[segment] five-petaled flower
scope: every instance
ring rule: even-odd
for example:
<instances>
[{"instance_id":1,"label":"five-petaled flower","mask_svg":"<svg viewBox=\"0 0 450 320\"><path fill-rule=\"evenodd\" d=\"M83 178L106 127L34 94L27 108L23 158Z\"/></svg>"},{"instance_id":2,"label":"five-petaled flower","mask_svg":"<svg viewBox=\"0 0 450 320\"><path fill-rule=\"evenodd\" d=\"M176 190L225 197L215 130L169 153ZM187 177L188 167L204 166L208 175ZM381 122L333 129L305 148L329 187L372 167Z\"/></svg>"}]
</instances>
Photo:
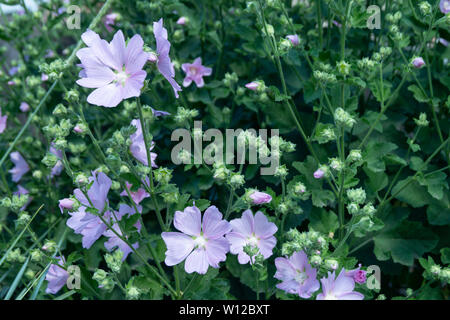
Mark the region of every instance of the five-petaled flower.
<instances>
[{"instance_id":1,"label":"five-petaled flower","mask_svg":"<svg viewBox=\"0 0 450 320\"><path fill-rule=\"evenodd\" d=\"M201 57L197 57L193 63L186 63L182 64L182 69L186 74L183 84L184 87L189 87L193 80L199 88L204 86L203 76L210 76L212 73L212 69L208 67L203 66Z\"/></svg>"}]
</instances>

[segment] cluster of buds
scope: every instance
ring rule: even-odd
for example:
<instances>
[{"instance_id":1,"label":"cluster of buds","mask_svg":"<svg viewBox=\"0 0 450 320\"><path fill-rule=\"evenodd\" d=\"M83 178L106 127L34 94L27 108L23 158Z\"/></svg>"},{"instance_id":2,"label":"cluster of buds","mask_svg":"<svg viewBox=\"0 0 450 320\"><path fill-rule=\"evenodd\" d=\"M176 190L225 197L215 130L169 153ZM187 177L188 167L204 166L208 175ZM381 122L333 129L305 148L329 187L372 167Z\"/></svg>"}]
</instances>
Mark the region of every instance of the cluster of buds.
<instances>
[{"instance_id":1,"label":"cluster of buds","mask_svg":"<svg viewBox=\"0 0 450 320\"><path fill-rule=\"evenodd\" d=\"M172 174L173 170L163 167L161 167L153 171L155 179L155 181L161 184L162 185L167 185L170 181L172 178Z\"/></svg>"},{"instance_id":2,"label":"cluster of buds","mask_svg":"<svg viewBox=\"0 0 450 320\"><path fill-rule=\"evenodd\" d=\"M227 72L224 77L223 82L225 86L230 87L231 87L238 82L239 79L236 73L235 72L231 73L229 73Z\"/></svg>"},{"instance_id":3,"label":"cluster of buds","mask_svg":"<svg viewBox=\"0 0 450 320\"><path fill-rule=\"evenodd\" d=\"M185 124L186 122L190 122L193 118L197 117L199 114L198 110L192 109L187 109L183 107L178 107L177 112L174 118L177 123L181 124Z\"/></svg>"},{"instance_id":4,"label":"cluster of buds","mask_svg":"<svg viewBox=\"0 0 450 320\"><path fill-rule=\"evenodd\" d=\"M303 250L308 256L314 256L316 255L321 256L328 251L329 244L326 238L320 233L316 231L300 232L296 229L292 229L287 232L288 241L283 244L282 249L282 255L290 255L295 252Z\"/></svg>"},{"instance_id":5,"label":"cluster of buds","mask_svg":"<svg viewBox=\"0 0 450 320\"><path fill-rule=\"evenodd\" d=\"M345 76L349 75L351 69L351 65L345 61L339 61L336 66L337 70L340 75Z\"/></svg>"},{"instance_id":6,"label":"cluster of buds","mask_svg":"<svg viewBox=\"0 0 450 320\"><path fill-rule=\"evenodd\" d=\"M426 1L423 1L419 3L419 8L422 15L426 16L430 15L432 11L432 7L430 3Z\"/></svg>"},{"instance_id":7,"label":"cluster of buds","mask_svg":"<svg viewBox=\"0 0 450 320\"><path fill-rule=\"evenodd\" d=\"M357 149L354 149L349 152L349 153L346 160L350 163L361 164L362 160L362 155L361 150Z\"/></svg>"},{"instance_id":8,"label":"cluster of buds","mask_svg":"<svg viewBox=\"0 0 450 320\"><path fill-rule=\"evenodd\" d=\"M68 66L66 62L61 59L57 59L50 63L51 64L44 63L39 67L40 71L47 75L48 75L48 79L52 80L56 80L62 77L63 73L63 72Z\"/></svg>"},{"instance_id":9,"label":"cluster of buds","mask_svg":"<svg viewBox=\"0 0 450 320\"><path fill-rule=\"evenodd\" d=\"M237 189L244 185L245 184L245 180L244 176L238 173L232 173L228 176L227 183L232 189Z\"/></svg>"},{"instance_id":10,"label":"cluster of buds","mask_svg":"<svg viewBox=\"0 0 450 320\"><path fill-rule=\"evenodd\" d=\"M337 82L336 76L333 74L327 72L316 70L315 70L313 74L315 79L319 81L319 82L328 83L333 83Z\"/></svg>"},{"instance_id":11,"label":"cluster of buds","mask_svg":"<svg viewBox=\"0 0 450 320\"><path fill-rule=\"evenodd\" d=\"M419 115L419 119L414 118L414 122L417 123L415 124L421 127L427 127L429 124L429 120L428 122L426 113L422 113Z\"/></svg>"},{"instance_id":12,"label":"cluster of buds","mask_svg":"<svg viewBox=\"0 0 450 320\"><path fill-rule=\"evenodd\" d=\"M399 11L398 11L393 14L392 13L388 13L385 18L386 20L387 21L393 24L397 24L401 19L402 17L402 13Z\"/></svg>"},{"instance_id":13,"label":"cluster of buds","mask_svg":"<svg viewBox=\"0 0 450 320\"><path fill-rule=\"evenodd\" d=\"M111 254L105 254L104 258L107 265L110 270L115 273L119 273L122 265L123 253L121 250L116 250Z\"/></svg>"},{"instance_id":14,"label":"cluster of buds","mask_svg":"<svg viewBox=\"0 0 450 320\"><path fill-rule=\"evenodd\" d=\"M231 172L226 166L224 163L220 162L218 163L214 163L213 166L213 175L214 179L220 180L224 180L227 179Z\"/></svg>"},{"instance_id":15,"label":"cluster of buds","mask_svg":"<svg viewBox=\"0 0 450 320\"><path fill-rule=\"evenodd\" d=\"M351 129L356 122L356 121L348 112L341 108L337 108L335 111L334 118L337 125L346 128Z\"/></svg>"},{"instance_id":16,"label":"cluster of buds","mask_svg":"<svg viewBox=\"0 0 450 320\"><path fill-rule=\"evenodd\" d=\"M376 62L375 61L370 59L370 58L365 57L364 59L358 60L357 64L360 69L369 71L373 70L376 64Z\"/></svg>"},{"instance_id":17,"label":"cluster of buds","mask_svg":"<svg viewBox=\"0 0 450 320\"><path fill-rule=\"evenodd\" d=\"M71 119L62 119L59 124L50 124L44 127L43 130L46 134L51 140L55 140L59 139L63 140L69 135L71 130L73 126L70 120Z\"/></svg>"},{"instance_id":18,"label":"cluster of buds","mask_svg":"<svg viewBox=\"0 0 450 320\"><path fill-rule=\"evenodd\" d=\"M344 170L345 165L340 159L334 157L329 159L329 167L337 172L340 172L343 168Z\"/></svg>"},{"instance_id":19,"label":"cluster of buds","mask_svg":"<svg viewBox=\"0 0 450 320\"><path fill-rule=\"evenodd\" d=\"M17 262L21 263L25 262L26 258L25 255L22 254L20 249L18 248L16 249L8 252L8 253L6 257L6 261L12 263Z\"/></svg>"},{"instance_id":20,"label":"cluster of buds","mask_svg":"<svg viewBox=\"0 0 450 320\"><path fill-rule=\"evenodd\" d=\"M114 289L115 283L112 277L109 273L102 269L96 269L96 270L93 276L93 280L95 280L98 284L98 288L99 288L106 291L106 292L110 292Z\"/></svg>"},{"instance_id":21,"label":"cluster of buds","mask_svg":"<svg viewBox=\"0 0 450 320\"><path fill-rule=\"evenodd\" d=\"M19 212L28 203L29 199L29 195L27 194L15 194L10 197L4 197L0 202L0 206L3 207L10 209L14 212Z\"/></svg>"},{"instance_id":22,"label":"cluster of buds","mask_svg":"<svg viewBox=\"0 0 450 320\"><path fill-rule=\"evenodd\" d=\"M133 285L134 279L132 277L126 286L126 298L129 300L137 300L141 296L142 292L139 288Z\"/></svg>"}]
</instances>

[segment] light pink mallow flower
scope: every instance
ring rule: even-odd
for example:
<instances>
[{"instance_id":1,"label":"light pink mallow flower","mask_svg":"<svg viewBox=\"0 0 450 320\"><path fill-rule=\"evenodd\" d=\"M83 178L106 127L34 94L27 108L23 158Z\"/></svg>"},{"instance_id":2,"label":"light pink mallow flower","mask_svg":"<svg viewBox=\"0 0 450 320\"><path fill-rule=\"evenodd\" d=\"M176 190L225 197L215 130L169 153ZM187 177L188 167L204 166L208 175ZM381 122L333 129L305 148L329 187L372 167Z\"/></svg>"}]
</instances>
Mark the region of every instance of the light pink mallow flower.
<instances>
[{"instance_id":1,"label":"light pink mallow flower","mask_svg":"<svg viewBox=\"0 0 450 320\"><path fill-rule=\"evenodd\" d=\"M143 188L140 188L136 191L135 192L131 191L132 184L128 182L126 182L126 189L128 189L129 192L132 199L136 204L137 205L144 199L150 197L150 193L149 195ZM128 196L127 190L123 190L122 193L119 194L122 196Z\"/></svg>"},{"instance_id":2,"label":"light pink mallow flower","mask_svg":"<svg viewBox=\"0 0 450 320\"><path fill-rule=\"evenodd\" d=\"M317 269L311 267L308 261L307 255L302 251L295 252L288 258L280 257L275 259L275 265L277 269L274 277L282 282L276 285L276 287L290 294L297 294L302 298L309 299L314 292L320 289L320 284L316 277L317 277Z\"/></svg>"},{"instance_id":3,"label":"light pink mallow flower","mask_svg":"<svg viewBox=\"0 0 450 320\"><path fill-rule=\"evenodd\" d=\"M295 34L296 35L287 35L286 38L290 41L293 46L298 46L300 44L300 40L299 36Z\"/></svg>"},{"instance_id":4,"label":"light pink mallow flower","mask_svg":"<svg viewBox=\"0 0 450 320\"><path fill-rule=\"evenodd\" d=\"M253 82L248 83L244 86L248 89L253 91L257 91L259 89L260 85L260 83L258 82L253 81Z\"/></svg>"},{"instance_id":5,"label":"light pink mallow flower","mask_svg":"<svg viewBox=\"0 0 450 320\"><path fill-rule=\"evenodd\" d=\"M200 274L205 274L210 266L214 268L219 268L219 262L226 260L226 255L229 250L229 244L224 235L231 231L231 227L229 223L222 219L222 214L214 205L207 208L203 216L203 222L201 212L196 206L191 207L186 207L183 212L179 211L175 211L174 224L175 228L182 232L163 232L162 236L167 248L165 261L166 265L171 266L176 265L185 260L185 271L188 273L196 272Z\"/></svg>"},{"instance_id":6,"label":"light pink mallow flower","mask_svg":"<svg viewBox=\"0 0 450 320\"><path fill-rule=\"evenodd\" d=\"M356 283L363 284L366 282L367 277L367 273L365 270L361 270L361 264L359 264L358 268L356 268L352 270L347 271L345 275L353 278Z\"/></svg>"},{"instance_id":7,"label":"light pink mallow flower","mask_svg":"<svg viewBox=\"0 0 450 320\"><path fill-rule=\"evenodd\" d=\"M87 30L81 37L87 47L77 51L77 56L80 60L83 68L82 78L76 81L79 86L90 88L97 88L88 96L87 101L91 104L107 107L116 107L122 100L140 96L141 92L146 76L146 72L142 69L148 58L148 53L143 51L143 41L140 35L134 35L126 45L124 36L121 30L117 31L110 43L100 38L98 34L91 30Z\"/></svg>"},{"instance_id":8,"label":"light pink mallow flower","mask_svg":"<svg viewBox=\"0 0 450 320\"><path fill-rule=\"evenodd\" d=\"M135 158L142 163L148 167L148 160L146 151L144 138L140 121L139 119L135 119L130 123L137 128L136 132L130 135L131 143L130 147L130 151ZM151 160L152 167L156 168L157 166L155 162L157 155L158 154L150 152ZM151 143L150 151L154 148L154 142Z\"/></svg>"},{"instance_id":9,"label":"light pink mallow flower","mask_svg":"<svg viewBox=\"0 0 450 320\"><path fill-rule=\"evenodd\" d=\"M325 173L324 172L323 170L319 169L317 169L314 173L313 175L315 179L319 179L323 178Z\"/></svg>"},{"instance_id":10,"label":"light pink mallow flower","mask_svg":"<svg viewBox=\"0 0 450 320\"><path fill-rule=\"evenodd\" d=\"M25 102L21 102L20 107L19 105L19 109L23 112L27 112L31 109L30 108L29 104Z\"/></svg>"},{"instance_id":11,"label":"light pink mallow flower","mask_svg":"<svg viewBox=\"0 0 450 320\"><path fill-rule=\"evenodd\" d=\"M318 294L316 300L364 300L364 295L358 292L353 291L355 284L353 277L346 276L346 272L343 268L340 273L336 279L335 271L332 272L328 272L328 276L326 279L325 277L321 279L322 287L322 293Z\"/></svg>"},{"instance_id":12,"label":"light pink mallow flower","mask_svg":"<svg viewBox=\"0 0 450 320\"><path fill-rule=\"evenodd\" d=\"M253 201L254 204L260 204L269 203L272 201L272 197L268 194L263 192L255 191L249 196Z\"/></svg>"},{"instance_id":13,"label":"light pink mallow flower","mask_svg":"<svg viewBox=\"0 0 450 320\"><path fill-rule=\"evenodd\" d=\"M50 266L46 275L45 280L49 282L46 291L46 293L52 294L56 294L66 283L69 276L68 272L64 269L60 267L59 265L63 266L65 261L64 257L55 257L58 261L58 265L54 264L50 265Z\"/></svg>"},{"instance_id":14,"label":"light pink mallow flower","mask_svg":"<svg viewBox=\"0 0 450 320\"><path fill-rule=\"evenodd\" d=\"M112 251L116 247L123 252L122 262L123 262L132 251L133 251L131 247L116 234L123 236L123 235L117 222L112 225L112 227L117 233L109 229L105 231L103 235L110 239L103 244L108 251ZM132 207L125 204L121 204L119 208L119 212L116 212L114 216L119 222L124 215L130 216L137 213ZM139 233L141 229L141 224L138 220L134 225ZM139 243L137 242L131 245L135 249L139 249ZM142 206L137 206L140 215L142 211ZM126 240L129 237L125 235Z\"/></svg>"},{"instance_id":15,"label":"light pink mallow flower","mask_svg":"<svg viewBox=\"0 0 450 320\"><path fill-rule=\"evenodd\" d=\"M448 14L450 11L450 0L441 0L440 3L440 11L444 14Z\"/></svg>"},{"instance_id":16,"label":"light pink mallow flower","mask_svg":"<svg viewBox=\"0 0 450 320\"><path fill-rule=\"evenodd\" d=\"M206 67L202 65L202 61L201 57L197 57L192 64L188 63L182 64L182 69L186 74L183 84L184 87L187 87L194 81L199 88L204 86L203 76L210 76L212 73L212 68Z\"/></svg>"},{"instance_id":17,"label":"light pink mallow flower","mask_svg":"<svg viewBox=\"0 0 450 320\"><path fill-rule=\"evenodd\" d=\"M249 245L255 246L259 249L259 253L266 259L272 255L272 251L275 246L277 241L274 235L278 229L274 223L268 221L267 217L262 212L258 211L254 217L251 210L243 211L242 218L230 220L230 224L232 228L232 232L228 233L226 237L230 244L230 253L238 255L238 260L240 264L247 264L250 260L250 256L244 252L244 246Z\"/></svg>"},{"instance_id":18,"label":"light pink mallow flower","mask_svg":"<svg viewBox=\"0 0 450 320\"><path fill-rule=\"evenodd\" d=\"M169 55L171 45L168 39L167 30L163 26L163 20L162 18L157 22L153 22L153 30L156 41L157 60L157 67L159 71L166 79L171 85L174 91L175 97L179 98L178 91L182 91L182 90L178 83L174 80L175 75L175 71Z\"/></svg>"},{"instance_id":19,"label":"light pink mallow flower","mask_svg":"<svg viewBox=\"0 0 450 320\"><path fill-rule=\"evenodd\" d=\"M91 186L87 192L88 199L80 189L75 189L73 193L82 206L76 212L68 213L71 215L66 224L78 234L82 234L82 244L83 248L90 248L95 241L99 239L102 234L106 231L107 227L100 217L86 211L89 208L93 208L98 210L98 214L103 216L103 220L109 222L111 215L111 211L105 211L105 206L107 209L108 201L107 196L112 183L112 182L107 175L101 172L97 173L93 172L93 176L89 178Z\"/></svg>"},{"instance_id":20,"label":"light pink mallow flower","mask_svg":"<svg viewBox=\"0 0 450 320\"><path fill-rule=\"evenodd\" d=\"M23 175L27 173L30 169L27 163L20 153L16 151L11 153L10 156L11 161L15 164L15 167L9 170L9 171L12 175L12 181L15 182L19 182Z\"/></svg>"},{"instance_id":21,"label":"light pink mallow flower","mask_svg":"<svg viewBox=\"0 0 450 320\"><path fill-rule=\"evenodd\" d=\"M423 67L425 64L425 62L423 58L421 57L417 57L413 59L412 63L414 67L418 69Z\"/></svg>"},{"instance_id":22,"label":"light pink mallow flower","mask_svg":"<svg viewBox=\"0 0 450 320\"><path fill-rule=\"evenodd\" d=\"M3 115L2 117L2 111L0 106L0 134L4 132L7 126L7 120L8 116L7 115Z\"/></svg>"},{"instance_id":23,"label":"light pink mallow flower","mask_svg":"<svg viewBox=\"0 0 450 320\"><path fill-rule=\"evenodd\" d=\"M41 81L45 82L48 81L49 78L47 74L43 73L41 75Z\"/></svg>"},{"instance_id":24,"label":"light pink mallow flower","mask_svg":"<svg viewBox=\"0 0 450 320\"><path fill-rule=\"evenodd\" d=\"M72 210L74 202L72 199L68 198L64 198L64 199L59 200L59 206L60 210L62 214L64 209Z\"/></svg>"},{"instance_id":25,"label":"light pink mallow flower","mask_svg":"<svg viewBox=\"0 0 450 320\"><path fill-rule=\"evenodd\" d=\"M186 17L183 16L181 17L177 20L176 24L181 25L185 25L187 21Z\"/></svg>"},{"instance_id":26,"label":"light pink mallow flower","mask_svg":"<svg viewBox=\"0 0 450 320\"><path fill-rule=\"evenodd\" d=\"M114 29L110 26L113 26L114 25L116 20L119 16L117 13L112 13L105 15L104 22L105 28L106 28L108 32L112 32Z\"/></svg>"}]
</instances>

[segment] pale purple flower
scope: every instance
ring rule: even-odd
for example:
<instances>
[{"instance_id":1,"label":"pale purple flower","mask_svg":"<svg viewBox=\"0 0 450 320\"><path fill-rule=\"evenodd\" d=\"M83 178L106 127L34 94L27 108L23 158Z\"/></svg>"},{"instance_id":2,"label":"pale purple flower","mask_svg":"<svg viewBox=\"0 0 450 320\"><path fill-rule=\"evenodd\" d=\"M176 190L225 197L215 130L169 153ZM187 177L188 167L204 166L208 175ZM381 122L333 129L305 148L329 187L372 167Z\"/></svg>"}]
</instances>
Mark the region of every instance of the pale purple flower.
<instances>
[{"instance_id":1,"label":"pale purple flower","mask_svg":"<svg viewBox=\"0 0 450 320\"><path fill-rule=\"evenodd\" d=\"M268 194L263 192L255 191L249 196L253 201L254 204L260 204L269 203L272 201L272 197Z\"/></svg>"},{"instance_id":2,"label":"pale purple flower","mask_svg":"<svg viewBox=\"0 0 450 320\"><path fill-rule=\"evenodd\" d=\"M2 117L2 111L0 106L0 134L4 132L7 126L7 120L8 116L7 115L3 115Z\"/></svg>"},{"instance_id":3,"label":"pale purple flower","mask_svg":"<svg viewBox=\"0 0 450 320\"><path fill-rule=\"evenodd\" d=\"M30 108L29 104L25 102L21 102L20 107L19 105L19 109L23 112L27 112L31 109Z\"/></svg>"},{"instance_id":4,"label":"pale purple flower","mask_svg":"<svg viewBox=\"0 0 450 320\"><path fill-rule=\"evenodd\" d=\"M335 20L333 20L332 23L338 27L340 27L338 28L342 27L342 24Z\"/></svg>"},{"instance_id":5,"label":"pale purple flower","mask_svg":"<svg viewBox=\"0 0 450 320\"><path fill-rule=\"evenodd\" d=\"M108 203L107 197L112 181L104 173L100 172L97 174L93 171L93 176L89 178L89 182L93 182L87 193L89 201L80 189L75 189L74 194L77 199L82 205L76 212L68 213L71 215L66 224L73 229L75 233L82 235L82 244L83 248L90 248L95 241L106 231L107 227L99 216L87 212L86 209L93 207L98 210L98 213L103 215L103 219L108 222L111 216L111 212L107 211L103 213L105 207Z\"/></svg>"},{"instance_id":6,"label":"pale purple flower","mask_svg":"<svg viewBox=\"0 0 450 320\"><path fill-rule=\"evenodd\" d=\"M259 88L260 87L260 83L258 82L250 82L245 85L246 88L253 91L257 91Z\"/></svg>"},{"instance_id":7,"label":"pale purple flower","mask_svg":"<svg viewBox=\"0 0 450 320\"><path fill-rule=\"evenodd\" d=\"M12 175L12 181L15 182L19 182L23 175L27 173L30 169L27 163L20 153L16 151L11 153L10 156L11 161L15 164L15 167L9 170L9 171Z\"/></svg>"},{"instance_id":8,"label":"pale purple flower","mask_svg":"<svg viewBox=\"0 0 450 320\"><path fill-rule=\"evenodd\" d=\"M251 210L245 210L243 213L241 218L229 221L232 228L232 232L228 233L226 237L230 244L230 253L238 255L238 260L240 264L247 264L250 260L250 256L242 249L247 245L255 246L259 249L259 253L266 259L272 255L272 251L276 244L276 238L273 236L278 229L274 223L268 221L267 217L262 212L258 211L254 217Z\"/></svg>"},{"instance_id":9,"label":"pale purple flower","mask_svg":"<svg viewBox=\"0 0 450 320\"><path fill-rule=\"evenodd\" d=\"M441 44L446 47L450 46L449 45L449 42L445 39L444 38L440 38L438 39Z\"/></svg>"},{"instance_id":10,"label":"pale purple flower","mask_svg":"<svg viewBox=\"0 0 450 320\"><path fill-rule=\"evenodd\" d=\"M149 56L148 61L152 63L156 63L158 61L158 57L156 53L153 52L149 52Z\"/></svg>"},{"instance_id":11,"label":"pale purple flower","mask_svg":"<svg viewBox=\"0 0 450 320\"><path fill-rule=\"evenodd\" d=\"M48 81L49 78L47 74L43 73L41 75L41 81L46 82L44 81Z\"/></svg>"},{"instance_id":12,"label":"pale purple flower","mask_svg":"<svg viewBox=\"0 0 450 320\"><path fill-rule=\"evenodd\" d=\"M192 64L188 63L182 64L182 70L187 74L183 82L183 87L187 87L194 81L199 88L204 86L203 76L210 76L212 73L212 69L208 67L203 66L201 57L197 57Z\"/></svg>"},{"instance_id":13,"label":"pale purple flower","mask_svg":"<svg viewBox=\"0 0 450 320\"><path fill-rule=\"evenodd\" d=\"M422 68L425 64L425 62L423 58L421 57L417 57L413 59L412 63L414 67L420 69L418 68Z\"/></svg>"},{"instance_id":14,"label":"pale purple flower","mask_svg":"<svg viewBox=\"0 0 450 320\"><path fill-rule=\"evenodd\" d=\"M62 214L63 212L64 209L72 210L73 208L74 200L73 200L69 198L66 198L59 200L59 207Z\"/></svg>"},{"instance_id":15,"label":"pale purple flower","mask_svg":"<svg viewBox=\"0 0 450 320\"><path fill-rule=\"evenodd\" d=\"M184 17L181 17L178 19L176 23L179 25L185 25L187 20L186 17L182 16Z\"/></svg>"},{"instance_id":16,"label":"pale purple flower","mask_svg":"<svg viewBox=\"0 0 450 320\"><path fill-rule=\"evenodd\" d=\"M13 76L19 71L19 67L15 66L11 68L10 68L8 72L10 76Z\"/></svg>"},{"instance_id":17,"label":"pale purple flower","mask_svg":"<svg viewBox=\"0 0 450 320\"><path fill-rule=\"evenodd\" d=\"M6 83L10 86L12 86L16 85L15 81L11 80Z\"/></svg>"},{"instance_id":18,"label":"pale purple flower","mask_svg":"<svg viewBox=\"0 0 450 320\"><path fill-rule=\"evenodd\" d=\"M163 20L162 18L157 22L153 22L153 30L156 41L158 61L157 62L157 67L159 71L167 80L171 85L174 91L175 97L179 98L178 91L182 91L182 90L178 83L174 80L175 75L175 71L169 55L171 45L168 40L167 31L163 26Z\"/></svg>"},{"instance_id":19,"label":"pale purple flower","mask_svg":"<svg viewBox=\"0 0 450 320\"><path fill-rule=\"evenodd\" d=\"M126 45L124 36L121 30L117 31L110 43L100 38L99 35L91 30L88 30L82 34L82 39L87 46L77 51L77 56L80 60L86 76L76 81L81 86L89 88L97 88L88 96L87 101L91 104L107 107L116 107L122 100L140 96L141 92L146 76L146 72L142 69L148 58L148 54L143 51L143 41L140 35L134 35Z\"/></svg>"},{"instance_id":20,"label":"pale purple flower","mask_svg":"<svg viewBox=\"0 0 450 320\"><path fill-rule=\"evenodd\" d=\"M143 188L139 188L136 192L131 191L131 186L133 185L128 182L126 182L126 187L128 190L132 199L136 204L137 205L144 199L150 197L150 193L149 195ZM128 196L127 191L123 189L122 193L119 194L122 196Z\"/></svg>"},{"instance_id":21,"label":"pale purple flower","mask_svg":"<svg viewBox=\"0 0 450 320\"><path fill-rule=\"evenodd\" d=\"M45 278L46 281L48 281L48 285L46 291L46 293L52 294L56 294L66 283L69 276L68 272L56 264L52 264L49 268ZM54 257L58 260L58 264L62 266L64 265L65 261L64 257Z\"/></svg>"},{"instance_id":22,"label":"pale purple flower","mask_svg":"<svg viewBox=\"0 0 450 320\"><path fill-rule=\"evenodd\" d=\"M443 14L448 14L450 11L450 0L441 0L440 3L440 9Z\"/></svg>"},{"instance_id":23,"label":"pale purple flower","mask_svg":"<svg viewBox=\"0 0 450 320\"><path fill-rule=\"evenodd\" d=\"M317 275L317 270L310 265L306 254L302 250L294 253L290 257L286 258L280 257L275 259L275 263L277 270L274 277L282 282L276 285L276 287L288 293L297 294L302 298L309 299L314 292L320 289L320 282L316 279Z\"/></svg>"},{"instance_id":24,"label":"pale purple flower","mask_svg":"<svg viewBox=\"0 0 450 320\"><path fill-rule=\"evenodd\" d=\"M203 222L201 212L196 206L191 207L186 207L183 212L179 211L175 211L174 224L175 228L182 232L163 232L162 236L167 248L165 261L166 265L171 266L179 264L185 259L185 271L188 273L196 272L200 274L205 274L210 266L214 268L219 268L219 262L226 260L226 254L229 250L229 244L224 235L230 231L231 227L229 223L222 219L222 215L218 209L214 206L210 206L205 212L203 216Z\"/></svg>"},{"instance_id":25,"label":"pale purple flower","mask_svg":"<svg viewBox=\"0 0 450 320\"><path fill-rule=\"evenodd\" d=\"M314 173L313 175L315 179L319 179L323 178L325 173L324 172L323 170L319 169L317 169Z\"/></svg>"},{"instance_id":26,"label":"pale purple flower","mask_svg":"<svg viewBox=\"0 0 450 320\"><path fill-rule=\"evenodd\" d=\"M298 46L300 44L300 40L299 36L295 34L296 35L287 35L286 38L290 41L293 46Z\"/></svg>"},{"instance_id":27,"label":"pale purple flower","mask_svg":"<svg viewBox=\"0 0 450 320\"><path fill-rule=\"evenodd\" d=\"M111 227L117 232L117 234L114 231L110 230L105 231L103 235L110 239L103 244L108 251L112 251L116 247L123 252L122 262L123 262L132 251L133 251L128 244L117 236L118 233L122 237L123 235L117 222ZM125 204L121 204L119 208L119 212L116 213L115 216L119 222L125 215L131 216L137 212L131 207ZM140 220L134 225L139 233L141 229ZM132 245L134 249L138 249L139 247L138 241ZM136 206L140 214L142 211L142 206ZM127 238L127 236L124 237Z\"/></svg>"},{"instance_id":28,"label":"pale purple flower","mask_svg":"<svg viewBox=\"0 0 450 320\"><path fill-rule=\"evenodd\" d=\"M321 278L322 288L322 293L318 294L316 299L319 300L364 300L364 295L358 292L352 291L354 290L355 282L352 277L346 276L346 272L343 268L340 273L336 279L335 271L331 272L328 272L328 278Z\"/></svg>"},{"instance_id":29,"label":"pale purple flower","mask_svg":"<svg viewBox=\"0 0 450 320\"><path fill-rule=\"evenodd\" d=\"M130 138L131 140L130 151L135 158L143 164L148 166L148 161L144 138L140 121L141 120L135 119L130 123L137 128L136 132L131 135ZM158 154L150 152L151 160L152 167L157 167L155 160ZM150 151L154 148L154 142L151 143Z\"/></svg>"},{"instance_id":30,"label":"pale purple flower","mask_svg":"<svg viewBox=\"0 0 450 320\"><path fill-rule=\"evenodd\" d=\"M46 55L45 53L44 58L51 58L55 56L53 55L55 55L53 50L49 49L46 50Z\"/></svg>"},{"instance_id":31,"label":"pale purple flower","mask_svg":"<svg viewBox=\"0 0 450 320\"><path fill-rule=\"evenodd\" d=\"M119 16L117 13L113 13L105 15L104 23L105 27L106 28L108 32L112 32L114 29L110 26L113 26L114 25L116 20Z\"/></svg>"},{"instance_id":32,"label":"pale purple flower","mask_svg":"<svg viewBox=\"0 0 450 320\"><path fill-rule=\"evenodd\" d=\"M51 153L57 157L59 159L54 166L51 171L51 177L58 176L59 176L64 168L64 166L62 160L61 160L63 157L62 151L55 148L54 149L53 142L50 147L50 153Z\"/></svg>"},{"instance_id":33,"label":"pale purple flower","mask_svg":"<svg viewBox=\"0 0 450 320\"><path fill-rule=\"evenodd\" d=\"M356 283L362 284L366 282L367 277L367 273L365 270L361 270L361 264L359 264L358 268L356 268L352 270L347 271L345 275L353 278Z\"/></svg>"}]
</instances>

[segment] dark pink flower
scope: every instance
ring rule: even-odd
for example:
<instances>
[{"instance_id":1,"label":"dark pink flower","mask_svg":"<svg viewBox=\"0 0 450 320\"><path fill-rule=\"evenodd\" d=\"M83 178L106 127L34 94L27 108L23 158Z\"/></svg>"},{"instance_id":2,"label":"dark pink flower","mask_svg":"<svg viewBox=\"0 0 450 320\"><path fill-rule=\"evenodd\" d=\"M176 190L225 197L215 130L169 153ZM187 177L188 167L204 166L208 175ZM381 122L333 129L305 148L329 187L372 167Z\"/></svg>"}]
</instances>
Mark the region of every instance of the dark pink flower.
<instances>
[{"instance_id":1,"label":"dark pink flower","mask_svg":"<svg viewBox=\"0 0 450 320\"><path fill-rule=\"evenodd\" d=\"M148 58L148 53L143 51L143 41L140 35L133 36L126 45L122 31L115 32L113 39L110 43L100 38L98 34L88 29L82 36L82 40L88 46L77 51L77 56L81 61L85 76L76 81L81 86L89 88L97 88L87 98L88 102L95 105L107 107L116 107L122 100L140 96L141 92L146 76L146 72L142 69Z\"/></svg>"},{"instance_id":2,"label":"dark pink flower","mask_svg":"<svg viewBox=\"0 0 450 320\"><path fill-rule=\"evenodd\" d=\"M182 64L182 69L186 74L186 76L183 82L183 86L185 87L189 86L193 80L199 88L204 86L204 83L203 76L210 76L212 73L212 69L204 66L202 65L202 61L201 57L197 57L192 64L186 63Z\"/></svg>"},{"instance_id":3,"label":"dark pink flower","mask_svg":"<svg viewBox=\"0 0 450 320\"><path fill-rule=\"evenodd\" d=\"M362 284L366 282L367 276L367 272L363 270L361 270L361 264L359 264L358 268L351 270L347 271L345 275L350 277L353 278L356 283Z\"/></svg>"},{"instance_id":4,"label":"dark pink flower","mask_svg":"<svg viewBox=\"0 0 450 320\"><path fill-rule=\"evenodd\" d=\"M157 49L156 48L158 58L157 63L157 67L159 71L167 80L171 85L174 91L176 98L179 98L178 91L182 91L181 87L178 84L174 79L175 75L175 71L169 55L171 45L168 39L167 30L163 26L163 20L162 18L157 22L153 22L153 30L156 41Z\"/></svg>"}]
</instances>

